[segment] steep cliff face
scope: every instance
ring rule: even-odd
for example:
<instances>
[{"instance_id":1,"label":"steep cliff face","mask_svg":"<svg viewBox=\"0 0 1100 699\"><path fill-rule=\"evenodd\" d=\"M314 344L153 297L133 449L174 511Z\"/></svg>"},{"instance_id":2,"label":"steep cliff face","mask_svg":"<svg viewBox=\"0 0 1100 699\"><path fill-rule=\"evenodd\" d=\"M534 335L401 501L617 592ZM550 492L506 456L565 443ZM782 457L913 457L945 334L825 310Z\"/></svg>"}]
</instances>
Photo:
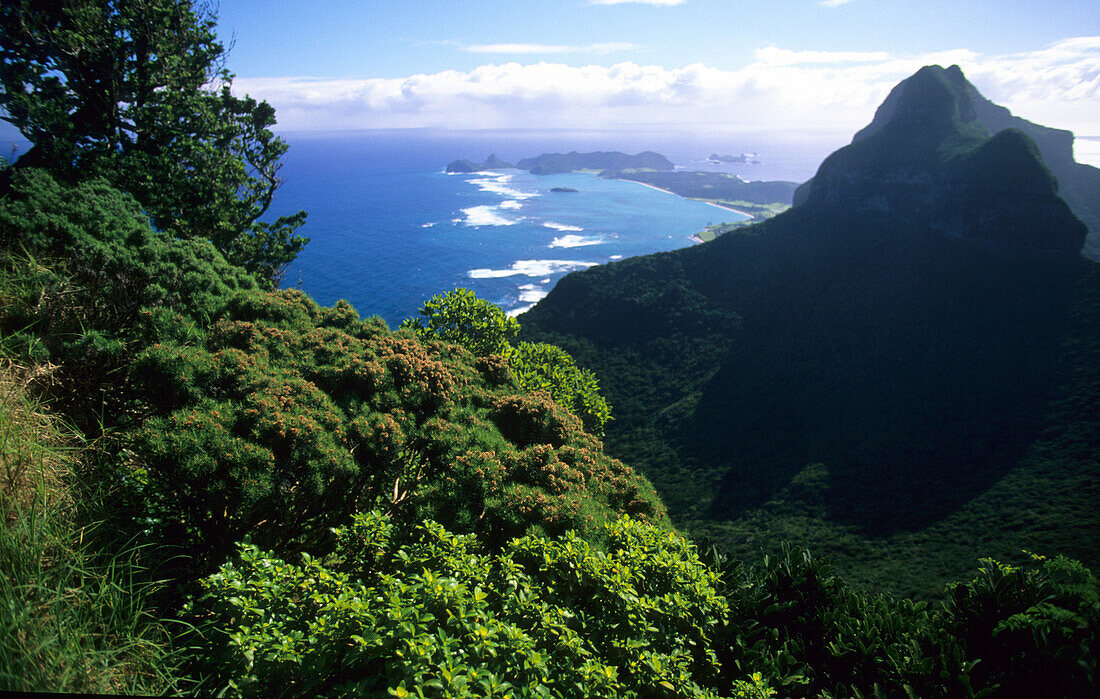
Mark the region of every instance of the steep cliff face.
<instances>
[{"instance_id":1,"label":"steep cliff face","mask_svg":"<svg viewBox=\"0 0 1100 699\"><path fill-rule=\"evenodd\" d=\"M875 210L902 222L928 221L935 230L958 238L991 244L1075 253L1082 249L1087 231L1058 194L1058 185L1042 158L1035 142L1020 129L1008 128L993 135L978 118L980 96L957 70L930 66L903 82L879 109L872 124L857 134L852 144L832 154L823 162L802 203L812 210L845 209L856 213Z\"/></svg>"},{"instance_id":2,"label":"steep cliff face","mask_svg":"<svg viewBox=\"0 0 1100 699\"><path fill-rule=\"evenodd\" d=\"M1020 131L1032 141L1053 180L1054 189L1086 227L1088 235L1082 246L1085 256L1100 260L1100 169L1075 162L1073 154L1074 135L1068 131L1046 127L1015 116L1007 109L988 100L968 81L957 65L945 69L930 65L897 85L878 109L872 122L853 137L853 145L875 140L901 123L912 123L939 111L938 120L942 126L949 117L954 123L954 128L980 141L1009 129ZM800 187L794 198L796 206L807 202L820 174ZM1006 232L1004 239L1020 244L1025 240L1034 245L1042 243L1016 232ZM1032 199L1048 189L1038 174L1030 184L1034 189ZM1055 249L1072 248L1074 238L1054 244ZM979 231L972 237L993 241L989 231ZM962 167L963 173L974 172L973 168ZM1056 216L1053 208L1048 207L1050 216ZM973 203L973 199L965 198L966 203ZM959 184L948 180L947 185Z\"/></svg>"},{"instance_id":3,"label":"steep cliff face","mask_svg":"<svg viewBox=\"0 0 1100 699\"><path fill-rule=\"evenodd\" d=\"M965 121L976 122L993 134L1006 129L1020 129L1036 142L1043 159L1053 171L1059 172L1074 164L1073 153L1074 135L1069 131L1042 126L1012 115L1009 110L986 99L965 77L962 71L956 64L944 70L934 66L923 70L939 74L948 84L963 107L960 115ZM853 143L864 140L881 130L893 117L903 94L908 88L909 83L921 76L920 71L915 76L900 83L894 89L876 112L873 122L853 136Z\"/></svg>"}]
</instances>

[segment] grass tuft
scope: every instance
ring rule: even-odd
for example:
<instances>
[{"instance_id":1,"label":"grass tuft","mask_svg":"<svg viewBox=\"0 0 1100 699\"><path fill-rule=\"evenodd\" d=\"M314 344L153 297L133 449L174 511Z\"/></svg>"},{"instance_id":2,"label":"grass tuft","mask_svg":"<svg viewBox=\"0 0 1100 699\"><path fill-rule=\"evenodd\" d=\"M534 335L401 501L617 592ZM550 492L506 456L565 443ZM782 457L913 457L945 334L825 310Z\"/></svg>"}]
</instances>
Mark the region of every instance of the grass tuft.
<instances>
[{"instance_id":1,"label":"grass tuft","mask_svg":"<svg viewBox=\"0 0 1100 699\"><path fill-rule=\"evenodd\" d=\"M0 691L129 694L162 693L176 688L172 672L174 656L162 623L154 616L148 601L160 586L139 563L141 546L124 546L108 556L92 548L96 523L81 522L76 501L77 484L73 473L80 454L78 436L69 432L36 402L28 386L49 377L50 367L32 369L5 362L0 363L0 523L0 582ZM81 489L81 497L86 499L88 489Z\"/></svg>"}]
</instances>

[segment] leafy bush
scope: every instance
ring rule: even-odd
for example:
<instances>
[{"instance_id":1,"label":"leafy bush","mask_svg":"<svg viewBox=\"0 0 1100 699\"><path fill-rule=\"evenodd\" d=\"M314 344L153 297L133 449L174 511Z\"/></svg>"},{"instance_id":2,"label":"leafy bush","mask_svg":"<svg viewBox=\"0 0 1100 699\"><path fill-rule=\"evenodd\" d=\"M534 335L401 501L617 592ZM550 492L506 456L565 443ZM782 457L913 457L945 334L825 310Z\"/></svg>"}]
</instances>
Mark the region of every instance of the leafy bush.
<instances>
[{"instance_id":1,"label":"leafy bush","mask_svg":"<svg viewBox=\"0 0 1100 699\"><path fill-rule=\"evenodd\" d=\"M504 354L509 347L509 342L519 331L519 323L514 319L509 317L498 307L484 300L477 298L473 291L463 288L457 288L443 294L439 294L426 301L419 311L424 319L406 319L401 327L411 329L422 339L436 338L462 345L478 356Z\"/></svg>"},{"instance_id":2,"label":"leafy bush","mask_svg":"<svg viewBox=\"0 0 1100 699\"><path fill-rule=\"evenodd\" d=\"M427 320L409 319L403 322L402 327L411 329L423 340L438 339L462 345L479 357L488 358L494 355L502 356L518 384L529 392L544 391L556 402L580 418L585 430L599 437L603 436L606 423L611 419L611 406L600 393L597 379L592 372L578 367L572 357L564 350L552 344L522 342L514 346L510 342L520 330L519 322L505 314L499 307L479 298L470 290L459 288L446 293L434 296L421 307L420 314Z\"/></svg>"},{"instance_id":3,"label":"leafy bush","mask_svg":"<svg viewBox=\"0 0 1100 699\"><path fill-rule=\"evenodd\" d=\"M612 419L610 405L600 392L597 378L591 371L579 368L572 357L563 349L552 344L521 342L507 354L511 369L520 385L530 391L546 391L554 401L571 411L580 418L586 430L597 436L602 436L607 422Z\"/></svg>"},{"instance_id":4,"label":"leafy bush","mask_svg":"<svg viewBox=\"0 0 1100 699\"><path fill-rule=\"evenodd\" d=\"M553 540L530 536L512 541L500 555L483 554L475 537L454 535L432 521L404 530L378 511L359 515L337 533L340 558L330 567L306 555L301 565L289 564L246 544L237 559L203 581L204 595L192 603L191 612L208 620L203 639L202 671L208 673L207 688L253 696L317 694L371 696L712 696L717 667L707 644L727 605L715 590L716 574L701 564L692 544L672 533L624 517L607 525L608 552L597 551L571 533ZM736 683L737 697L768 697L770 691L759 676Z\"/></svg>"},{"instance_id":5,"label":"leafy bush","mask_svg":"<svg viewBox=\"0 0 1100 699\"><path fill-rule=\"evenodd\" d=\"M1062 557L1048 558L1035 555L1029 563L1018 567L984 558L977 576L969 582L949 585L944 617L945 628L963 644L968 656L980 660L970 674L976 688L988 688L1000 696L1043 696L1055 689L1059 695L1078 697L1095 696L1100 626L1100 587L1091 572L1079 563Z\"/></svg>"}]
</instances>

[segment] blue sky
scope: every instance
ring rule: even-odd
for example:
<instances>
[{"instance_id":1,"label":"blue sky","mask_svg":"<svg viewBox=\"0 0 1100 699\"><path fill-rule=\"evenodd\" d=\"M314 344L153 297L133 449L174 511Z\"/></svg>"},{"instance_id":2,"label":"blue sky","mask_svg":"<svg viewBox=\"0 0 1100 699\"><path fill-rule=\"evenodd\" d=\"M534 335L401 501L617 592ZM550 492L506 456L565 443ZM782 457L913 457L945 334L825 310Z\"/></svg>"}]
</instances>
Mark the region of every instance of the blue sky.
<instances>
[{"instance_id":1,"label":"blue sky","mask_svg":"<svg viewBox=\"0 0 1100 699\"><path fill-rule=\"evenodd\" d=\"M990 55L1038 50L1064 38L1100 34L1100 5L1094 0L852 0L830 7L817 0L693 0L594 4L586 0L541 0L537 2L490 0L313 0L221 0L219 26L223 39L237 38L231 65L241 76L258 77L297 75L336 77L395 78L450 69L467 71L492 59L557 60L572 64L612 65L623 60L673 67L700 62L717 68L736 69L752 61L756 49L772 46L793 50L836 51L887 51L900 54L919 54L963 48ZM508 44L528 49L507 51Z\"/></svg>"},{"instance_id":2,"label":"blue sky","mask_svg":"<svg viewBox=\"0 0 1100 699\"><path fill-rule=\"evenodd\" d=\"M285 130L417 127L472 129L527 128L790 130L817 133L849 133L866 123L891 86L926 63L958 63L985 95L1038 122L1075 130L1081 136L1100 137L1100 3L1096 0L771 0L541 0L534 2L491 0L220 0L219 31L223 41L234 43L228 66L236 74L235 89L273 102Z\"/></svg>"}]
</instances>

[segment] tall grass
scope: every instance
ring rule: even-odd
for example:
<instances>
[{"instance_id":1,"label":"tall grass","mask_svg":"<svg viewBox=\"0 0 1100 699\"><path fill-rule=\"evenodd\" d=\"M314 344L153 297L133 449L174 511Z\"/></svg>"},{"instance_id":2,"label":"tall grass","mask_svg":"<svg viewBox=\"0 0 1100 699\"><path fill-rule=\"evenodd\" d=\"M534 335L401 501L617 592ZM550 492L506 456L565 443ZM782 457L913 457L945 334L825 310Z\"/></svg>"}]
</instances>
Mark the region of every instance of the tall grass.
<instances>
[{"instance_id":1,"label":"tall grass","mask_svg":"<svg viewBox=\"0 0 1100 699\"><path fill-rule=\"evenodd\" d=\"M82 500L106 497L100 489L80 487L75 474L81 453L78 440L35 402L27 385L43 376L45 369L33 371L0 361L0 635L0 691L36 691L78 693L149 694L177 690L172 671L175 657L162 623L153 615L148 601L159 585L139 564L140 547L125 544L107 552L90 543L111 538L90 536L98 524L80 521L79 511L103 511L102 504Z\"/></svg>"}]
</instances>

